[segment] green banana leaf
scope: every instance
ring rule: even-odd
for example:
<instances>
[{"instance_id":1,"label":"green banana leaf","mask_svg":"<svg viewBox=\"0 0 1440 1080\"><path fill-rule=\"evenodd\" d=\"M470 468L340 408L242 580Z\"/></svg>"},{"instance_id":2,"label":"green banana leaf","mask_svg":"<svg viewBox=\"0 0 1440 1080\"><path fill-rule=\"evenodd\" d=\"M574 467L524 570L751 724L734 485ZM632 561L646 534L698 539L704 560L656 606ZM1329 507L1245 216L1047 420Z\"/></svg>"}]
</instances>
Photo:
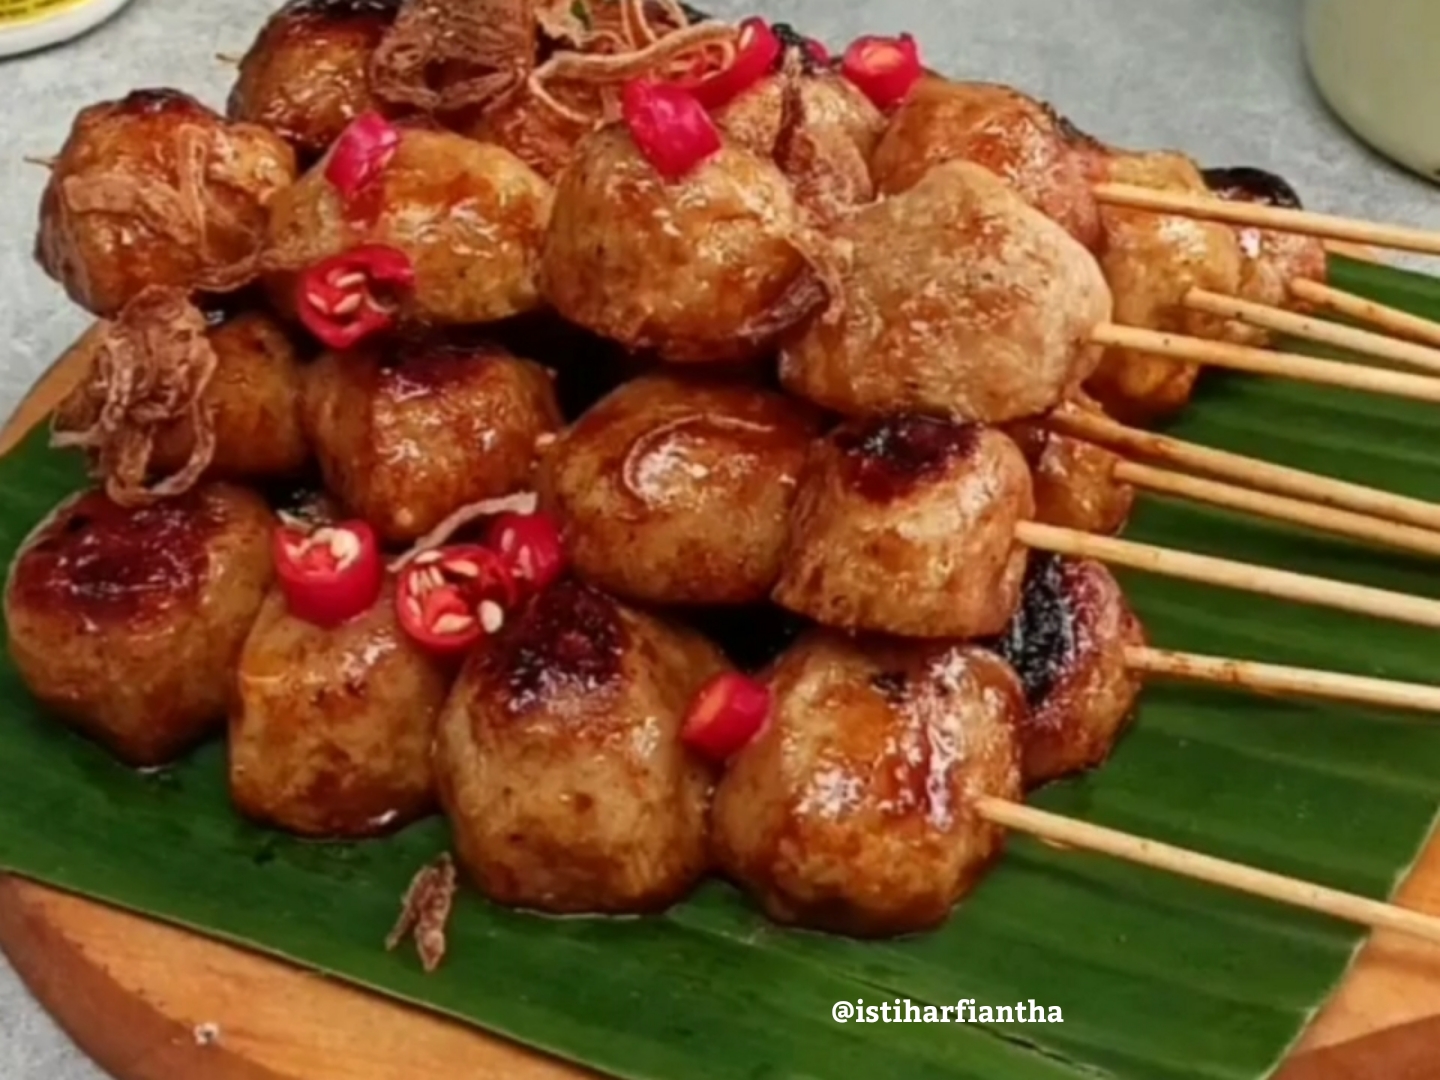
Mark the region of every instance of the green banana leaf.
<instances>
[{"instance_id":1,"label":"green banana leaf","mask_svg":"<svg viewBox=\"0 0 1440 1080\"><path fill-rule=\"evenodd\" d=\"M456 906L446 966L427 977L410 954L381 947L412 874L448 846L444 823L427 821L388 840L355 845L305 844L242 822L227 803L223 747L210 744L178 767L142 776L42 716L6 658L0 661L0 868L304 964L617 1076L663 1080L819 1080L858 1076L1016 1080L1111 1077L1139 1080L1253 1080L1273 1070L1342 975L1363 937L1354 927L1137 868L1015 837L1003 862L939 933L887 943L861 943L772 927L732 888L713 882L665 916L633 920L552 919L496 908L467 891ZM1429 719L1275 700L1160 682L1148 687L1136 725L1105 769L1038 794L1040 806L1368 895L1388 895L1420 850L1440 804L1440 734ZM1270 380L1214 375L1174 431L1182 437L1440 501L1440 445L1428 407ZM1157 645L1429 682L1437 649L1428 631L1136 575L1124 579ZM1127 536L1426 595L1440 595L1434 564L1196 506L1145 498ZM7 563L28 528L83 479L77 460L48 450L38 431L0 463L0 551ZM1064 1023L834 1023L836 1000L950 1005L965 997L989 1005L1028 1001L1061 1009ZM1440 315L1440 280L1336 259L1338 285L1423 314Z\"/></svg>"}]
</instances>

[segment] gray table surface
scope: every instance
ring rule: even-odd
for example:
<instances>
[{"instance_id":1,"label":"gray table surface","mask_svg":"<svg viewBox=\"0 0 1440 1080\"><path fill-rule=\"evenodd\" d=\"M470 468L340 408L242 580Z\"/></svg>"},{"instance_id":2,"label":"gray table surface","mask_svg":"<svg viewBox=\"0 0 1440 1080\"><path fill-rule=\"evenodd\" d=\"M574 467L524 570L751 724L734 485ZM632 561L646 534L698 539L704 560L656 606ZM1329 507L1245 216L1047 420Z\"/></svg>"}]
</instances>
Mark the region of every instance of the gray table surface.
<instances>
[{"instance_id":1,"label":"gray table surface","mask_svg":"<svg viewBox=\"0 0 1440 1080\"><path fill-rule=\"evenodd\" d=\"M910 0L905 25L887 26L877 6L853 0L778 0L755 3L713 0L706 6L719 15L738 16L754 10L789 20L836 46L863 32L914 31L931 66L946 73L1008 82L1056 102L1076 123L1113 143L1138 147L1182 147L1209 164L1253 164L1285 173L1313 208L1440 228L1440 192L1378 160L1353 140L1327 113L1306 79L1297 38L1303 0ZM0 63L0 82L10 103L0 137L0 297L0 412L7 413L64 346L85 326L85 318L31 262L30 249L43 172L19 159L54 152L79 106L143 85L176 85L221 106L232 73L214 54L242 52L274 0L136 0L122 15L79 42L44 53ZM0 965L0 1080L98 1080L99 1074L40 1011L8 968Z\"/></svg>"}]
</instances>

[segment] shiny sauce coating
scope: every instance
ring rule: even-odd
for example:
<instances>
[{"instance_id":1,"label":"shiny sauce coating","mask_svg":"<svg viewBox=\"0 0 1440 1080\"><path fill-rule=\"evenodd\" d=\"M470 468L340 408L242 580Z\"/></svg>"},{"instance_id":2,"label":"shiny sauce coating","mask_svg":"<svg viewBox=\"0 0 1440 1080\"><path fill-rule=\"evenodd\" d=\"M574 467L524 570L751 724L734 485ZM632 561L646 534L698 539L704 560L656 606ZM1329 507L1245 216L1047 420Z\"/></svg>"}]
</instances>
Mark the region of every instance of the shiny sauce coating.
<instances>
[{"instance_id":1,"label":"shiny sauce coating","mask_svg":"<svg viewBox=\"0 0 1440 1080\"><path fill-rule=\"evenodd\" d=\"M973 453L978 443L979 430L977 426L917 415L905 415L860 421L843 426L830 437L844 457L848 480L864 497L877 502L885 502L901 497L927 480L939 475L954 462Z\"/></svg>"}]
</instances>

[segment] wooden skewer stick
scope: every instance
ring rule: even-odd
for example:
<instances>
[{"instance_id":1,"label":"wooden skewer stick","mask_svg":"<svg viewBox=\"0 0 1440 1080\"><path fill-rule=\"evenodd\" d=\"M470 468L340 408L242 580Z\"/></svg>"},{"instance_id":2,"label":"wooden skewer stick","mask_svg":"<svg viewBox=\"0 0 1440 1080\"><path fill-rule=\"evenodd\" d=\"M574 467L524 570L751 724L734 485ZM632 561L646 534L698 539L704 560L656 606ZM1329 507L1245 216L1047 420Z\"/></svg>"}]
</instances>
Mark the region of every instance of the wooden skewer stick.
<instances>
[{"instance_id":1,"label":"wooden skewer stick","mask_svg":"<svg viewBox=\"0 0 1440 1080\"><path fill-rule=\"evenodd\" d=\"M1199 364L1323 385L1335 386L1426 402L1440 403L1440 378L1350 364L1113 324L1102 324L1092 332L1091 339L1096 345L1130 349Z\"/></svg>"},{"instance_id":2,"label":"wooden skewer stick","mask_svg":"<svg viewBox=\"0 0 1440 1080\"><path fill-rule=\"evenodd\" d=\"M1136 570L1356 613L1408 624L1440 629L1440 601L1428 598L1107 537L1031 522L1020 522L1015 531L1016 538L1028 547L1065 556L1091 559Z\"/></svg>"},{"instance_id":3,"label":"wooden skewer stick","mask_svg":"<svg viewBox=\"0 0 1440 1080\"><path fill-rule=\"evenodd\" d=\"M1202 289L1191 289L1182 300L1185 307L1307 340L1329 345L1430 372L1440 372L1440 350L1406 341L1401 341L1376 333Z\"/></svg>"},{"instance_id":4,"label":"wooden skewer stick","mask_svg":"<svg viewBox=\"0 0 1440 1080\"><path fill-rule=\"evenodd\" d=\"M1262 694L1305 697L1398 709L1440 713L1440 687L1324 671L1136 647L1125 649L1125 664L1131 670L1147 674L1236 687Z\"/></svg>"},{"instance_id":5,"label":"wooden skewer stick","mask_svg":"<svg viewBox=\"0 0 1440 1080\"><path fill-rule=\"evenodd\" d=\"M1267 462L1226 451L1200 446L1167 436L1129 428L1112 419L1066 406L1051 414L1048 425L1065 435L1111 447L1115 450L1227 480L1243 486L1428 529L1440 530L1440 505Z\"/></svg>"},{"instance_id":6,"label":"wooden skewer stick","mask_svg":"<svg viewBox=\"0 0 1440 1080\"><path fill-rule=\"evenodd\" d=\"M1321 309L1376 326L1396 337L1440 348L1440 323L1307 279L1298 278L1289 282L1289 291L1295 299Z\"/></svg>"},{"instance_id":7,"label":"wooden skewer stick","mask_svg":"<svg viewBox=\"0 0 1440 1080\"><path fill-rule=\"evenodd\" d=\"M1394 905L1231 862L1119 831L1057 815L1003 799L982 796L971 805L982 818L1004 828L1029 834L1061 846L1092 851L1149 867L1299 907L1372 928L1394 930L1440 943L1440 918Z\"/></svg>"},{"instance_id":8,"label":"wooden skewer stick","mask_svg":"<svg viewBox=\"0 0 1440 1080\"><path fill-rule=\"evenodd\" d=\"M1224 223L1345 241L1370 246L1423 254L1440 254L1440 232L1400 226L1383 225L1345 217L1224 199L1212 196L1161 190L1123 184L1105 183L1094 186L1094 194L1101 203Z\"/></svg>"},{"instance_id":9,"label":"wooden skewer stick","mask_svg":"<svg viewBox=\"0 0 1440 1080\"><path fill-rule=\"evenodd\" d=\"M1120 461L1112 474L1117 481L1146 490L1307 527L1387 547L1440 557L1440 532L1397 523L1383 519L1196 477L1129 461Z\"/></svg>"}]
</instances>

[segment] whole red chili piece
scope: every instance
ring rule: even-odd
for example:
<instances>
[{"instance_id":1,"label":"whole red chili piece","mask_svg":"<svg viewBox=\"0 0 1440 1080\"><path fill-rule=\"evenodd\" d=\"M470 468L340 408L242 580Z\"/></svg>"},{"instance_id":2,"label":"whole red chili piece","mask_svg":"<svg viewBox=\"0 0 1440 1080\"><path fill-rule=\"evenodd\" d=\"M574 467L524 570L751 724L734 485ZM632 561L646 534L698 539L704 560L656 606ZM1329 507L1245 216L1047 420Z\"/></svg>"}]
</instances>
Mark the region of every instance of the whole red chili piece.
<instances>
[{"instance_id":1,"label":"whole red chili piece","mask_svg":"<svg viewBox=\"0 0 1440 1080\"><path fill-rule=\"evenodd\" d=\"M917 43L910 34L902 34L897 38L869 36L859 38L847 48L841 62L841 73L862 91L879 109L888 110L900 103L923 74Z\"/></svg>"},{"instance_id":2,"label":"whole red chili piece","mask_svg":"<svg viewBox=\"0 0 1440 1080\"><path fill-rule=\"evenodd\" d=\"M413 288L415 277L413 264L403 251L383 245L363 245L324 260L312 266L301 275L297 290L296 303L300 319L313 335L331 349L345 349L394 324L399 295Z\"/></svg>"},{"instance_id":3,"label":"whole red chili piece","mask_svg":"<svg viewBox=\"0 0 1440 1080\"><path fill-rule=\"evenodd\" d=\"M383 583L384 568L375 534L365 522L356 520L324 526L309 532L286 525L274 530L273 554L277 578L291 615L324 628L338 625L368 610L378 597Z\"/></svg>"},{"instance_id":4,"label":"whole red chili piece","mask_svg":"<svg viewBox=\"0 0 1440 1080\"><path fill-rule=\"evenodd\" d=\"M728 67L698 80L684 85L706 109L715 110L727 104L772 72L780 60L784 46L780 37L764 19L748 18L740 24L735 60Z\"/></svg>"},{"instance_id":5,"label":"whole red chili piece","mask_svg":"<svg viewBox=\"0 0 1440 1080\"><path fill-rule=\"evenodd\" d=\"M481 545L463 544L428 550L416 556L402 569L396 590L397 615L402 628L415 642L434 654L451 655L467 650L484 637L499 632L519 597L517 585L508 568L495 552Z\"/></svg>"},{"instance_id":6,"label":"whole red chili piece","mask_svg":"<svg viewBox=\"0 0 1440 1080\"><path fill-rule=\"evenodd\" d=\"M714 761L723 762L739 751L758 735L769 716L772 697L767 686L740 673L727 672L713 678L703 686L694 699L683 723L682 740L686 745Z\"/></svg>"},{"instance_id":7,"label":"whole red chili piece","mask_svg":"<svg viewBox=\"0 0 1440 1080\"><path fill-rule=\"evenodd\" d=\"M487 531L487 545L496 552L518 585L532 592L540 592L564 573L566 562L560 528L552 517L542 512L523 514L510 512L493 519Z\"/></svg>"},{"instance_id":8,"label":"whole red chili piece","mask_svg":"<svg viewBox=\"0 0 1440 1080\"><path fill-rule=\"evenodd\" d=\"M400 144L400 131L377 112L368 112L353 120L337 139L330 152L324 171L325 178L336 189L347 209L353 209L362 200L361 196L371 188L394 156Z\"/></svg>"},{"instance_id":9,"label":"whole red chili piece","mask_svg":"<svg viewBox=\"0 0 1440 1080\"><path fill-rule=\"evenodd\" d=\"M622 93L622 114L637 147L664 179L671 182L678 181L722 147L719 132L705 109L691 93L678 85L638 79L625 84Z\"/></svg>"}]
</instances>

